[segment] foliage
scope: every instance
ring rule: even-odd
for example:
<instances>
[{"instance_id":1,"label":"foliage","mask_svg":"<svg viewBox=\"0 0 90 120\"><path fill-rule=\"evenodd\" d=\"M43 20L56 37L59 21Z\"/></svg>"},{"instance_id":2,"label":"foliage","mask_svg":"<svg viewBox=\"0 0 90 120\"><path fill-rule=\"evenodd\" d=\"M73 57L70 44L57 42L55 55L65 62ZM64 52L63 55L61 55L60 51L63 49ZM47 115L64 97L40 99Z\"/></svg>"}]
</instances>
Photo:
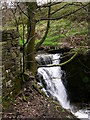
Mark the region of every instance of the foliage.
<instances>
[{"instance_id":1,"label":"foliage","mask_svg":"<svg viewBox=\"0 0 90 120\"><path fill-rule=\"evenodd\" d=\"M19 37L19 45L22 46L23 46L23 39L22 41L21 37ZM24 43L26 43L26 39L24 39Z\"/></svg>"},{"instance_id":2,"label":"foliage","mask_svg":"<svg viewBox=\"0 0 90 120\"><path fill-rule=\"evenodd\" d=\"M22 46L23 46L23 37L22 39L23 35L23 25L19 25L19 35L20 33L19 38L19 45ZM26 43L26 39L27 39L25 35L24 36L25 40L24 38L24 43ZM25 28L25 34L27 31L26 26Z\"/></svg>"},{"instance_id":3,"label":"foliage","mask_svg":"<svg viewBox=\"0 0 90 120\"><path fill-rule=\"evenodd\" d=\"M23 41L19 36L19 45L22 46L23 46Z\"/></svg>"}]
</instances>

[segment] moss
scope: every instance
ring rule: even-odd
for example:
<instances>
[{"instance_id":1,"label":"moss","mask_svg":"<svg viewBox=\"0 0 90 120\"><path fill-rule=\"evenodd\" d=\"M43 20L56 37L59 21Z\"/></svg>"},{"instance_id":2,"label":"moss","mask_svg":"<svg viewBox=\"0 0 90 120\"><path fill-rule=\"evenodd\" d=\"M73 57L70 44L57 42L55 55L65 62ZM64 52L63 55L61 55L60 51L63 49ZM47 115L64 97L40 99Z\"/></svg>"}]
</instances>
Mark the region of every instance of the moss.
<instances>
[{"instance_id":1,"label":"moss","mask_svg":"<svg viewBox=\"0 0 90 120\"><path fill-rule=\"evenodd\" d=\"M24 79L24 83L25 82L30 78L30 75L26 72L25 71L23 75Z\"/></svg>"},{"instance_id":2,"label":"moss","mask_svg":"<svg viewBox=\"0 0 90 120\"><path fill-rule=\"evenodd\" d=\"M3 96L2 99L2 110L11 108L12 104L14 101L14 96L10 95L10 93L8 93L7 96Z\"/></svg>"},{"instance_id":3,"label":"moss","mask_svg":"<svg viewBox=\"0 0 90 120\"><path fill-rule=\"evenodd\" d=\"M23 99L26 103L27 101L28 103L27 98L24 94Z\"/></svg>"},{"instance_id":4,"label":"moss","mask_svg":"<svg viewBox=\"0 0 90 120\"><path fill-rule=\"evenodd\" d=\"M41 85L39 89L42 89L44 87L42 86Z\"/></svg>"},{"instance_id":5,"label":"moss","mask_svg":"<svg viewBox=\"0 0 90 120\"><path fill-rule=\"evenodd\" d=\"M2 93L3 97L2 98L2 106L6 109L10 108L8 107L11 106L11 102L12 104L15 99L15 96L20 92L21 88L21 79L19 75L17 75L17 76L12 82L12 88L8 89L7 90L6 88L7 92L8 93L4 92L4 88L3 87Z\"/></svg>"},{"instance_id":6,"label":"moss","mask_svg":"<svg viewBox=\"0 0 90 120\"><path fill-rule=\"evenodd\" d=\"M53 101L53 104L54 102L56 106L61 107L59 103L57 101Z\"/></svg>"},{"instance_id":7,"label":"moss","mask_svg":"<svg viewBox=\"0 0 90 120\"><path fill-rule=\"evenodd\" d=\"M39 88L38 87L36 82L35 84L34 82L33 87L36 91L39 91L37 92L45 97L47 97L45 93Z\"/></svg>"}]
</instances>

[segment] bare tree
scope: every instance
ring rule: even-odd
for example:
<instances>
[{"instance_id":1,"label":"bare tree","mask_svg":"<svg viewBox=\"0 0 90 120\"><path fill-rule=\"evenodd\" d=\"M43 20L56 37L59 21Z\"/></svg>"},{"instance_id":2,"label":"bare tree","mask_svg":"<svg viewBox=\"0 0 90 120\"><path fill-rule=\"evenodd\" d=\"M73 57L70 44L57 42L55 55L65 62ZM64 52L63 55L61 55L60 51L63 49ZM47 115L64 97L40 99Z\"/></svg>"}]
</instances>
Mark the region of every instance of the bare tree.
<instances>
[{"instance_id":1,"label":"bare tree","mask_svg":"<svg viewBox=\"0 0 90 120\"><path fill-rule=\"evenodd\" d=\"M23 39L22 37L23 41L23 51L27 51L26 52L26 54L25 56L25 52L23 52L23 56L24 55L26 59L25 58L26 63L26 68L32 71L33 73L34 75L35 73L35 56L34 58L35 49L35 47L37 51L41 45L45 40L48 34L50 26L50 21L53 20L59 20L63 18L65 18L69 16L74 14L82 9L86 9L86 8L88 5L88 3L84 4L80 3L66 3L62 6L61 6L57 9L52 12L52 6L54 6L58 4L60 4L63 2L51 2L47 4L39 6L38 7L36 2L32 2L28 3L30 2L26 3L26 11L25 11L21 8L19 4L18 3L18 7L22 13L23 14L26 16L27 20L27 40L25 44L24 41L24 34L25 34L24 30L25 26L24 27L24 22L22 23L23 25ZM47 23L46 30L44 35L40 41L41 42L37 43L36 47L35 44L35 31L36 23L41 21L47 21ZM75 10L71 11L63 15L56 17L51 17L59 11L68 7L69 6L73 6L71 5L76 6L80 6ZM44 16L40 15L39 19L36 18L36 13L37 15L39 11L40 12L45 9L48 9L48 14L47 12L46 16ZM18 26L18 22L15 18L16 23L17 27ZM24 69L25 67L23 64ZM25 46L26 50L24 48ZM18 27L17 29L18 32ZM15 17L15 13L14 16ZM24 56L23 59L24 60ZM23 18L22 19L23 21ZM25 62L23 63L24 64ZM24 70L23 71L24 73Z\"/></svg>"}]
</instances>

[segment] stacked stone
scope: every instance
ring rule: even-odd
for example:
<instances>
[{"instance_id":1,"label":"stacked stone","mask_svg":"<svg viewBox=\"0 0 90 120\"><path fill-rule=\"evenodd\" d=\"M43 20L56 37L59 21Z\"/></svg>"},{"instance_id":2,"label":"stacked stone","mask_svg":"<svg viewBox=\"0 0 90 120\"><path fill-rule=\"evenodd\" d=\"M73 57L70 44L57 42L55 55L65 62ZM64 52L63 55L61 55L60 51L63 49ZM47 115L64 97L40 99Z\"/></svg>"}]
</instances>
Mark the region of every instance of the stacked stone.
<instances>
[{"instance_id":1,"label":"stacked stone","mask_svg":"<svg viewBox=\"0 0 90 120\"><path fill-rule=\"evenodd\" d=\"M20 50L18 36L17 32L13 30L8 30L10 31L3 31L2 34L2 89L3 97L7 97L8 95L13 96L13 94L16 95L14 94L18 94L17 93L20 88L20 80L19 76L20 72Z\"/></svg>"}]
</instances>

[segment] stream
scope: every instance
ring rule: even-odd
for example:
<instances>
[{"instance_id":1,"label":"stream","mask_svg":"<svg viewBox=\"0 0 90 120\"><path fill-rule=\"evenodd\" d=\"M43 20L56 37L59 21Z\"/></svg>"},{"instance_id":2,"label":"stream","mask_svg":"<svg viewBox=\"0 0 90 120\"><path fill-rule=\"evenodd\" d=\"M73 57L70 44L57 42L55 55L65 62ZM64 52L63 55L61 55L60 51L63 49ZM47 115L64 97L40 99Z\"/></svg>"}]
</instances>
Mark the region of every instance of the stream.
<instances>
[{"instance_id":1,"label":"stream","mask_svg":"<svg viewBox=\"0 0 90 120\"><path fill-rule=\"evenodd\" d=\"M60 62L60 54L39 54L41 55L37 55L36 59L39 65L44 65L44 67L39 67L37 72L39 79L39 83L37 84L39 84L43 87L42 90L43 91L44 91L49 98L49 96L51 97L59 102L61 106L65 109L69 109L71 112L73 114L78 118L82 120L82 119L89 120L90 120L90 110L86 108L84 109L80 109L79 111L78 107L75 107L77 106L71 104L69 99L68 96L68 91L66 90L67 82L65 79L66 75L65 76L65 71L61 70L61 67L60 66L54 67L45 67L45 65L55 64L59 64Z\"/></svg>"}]
</instances>

